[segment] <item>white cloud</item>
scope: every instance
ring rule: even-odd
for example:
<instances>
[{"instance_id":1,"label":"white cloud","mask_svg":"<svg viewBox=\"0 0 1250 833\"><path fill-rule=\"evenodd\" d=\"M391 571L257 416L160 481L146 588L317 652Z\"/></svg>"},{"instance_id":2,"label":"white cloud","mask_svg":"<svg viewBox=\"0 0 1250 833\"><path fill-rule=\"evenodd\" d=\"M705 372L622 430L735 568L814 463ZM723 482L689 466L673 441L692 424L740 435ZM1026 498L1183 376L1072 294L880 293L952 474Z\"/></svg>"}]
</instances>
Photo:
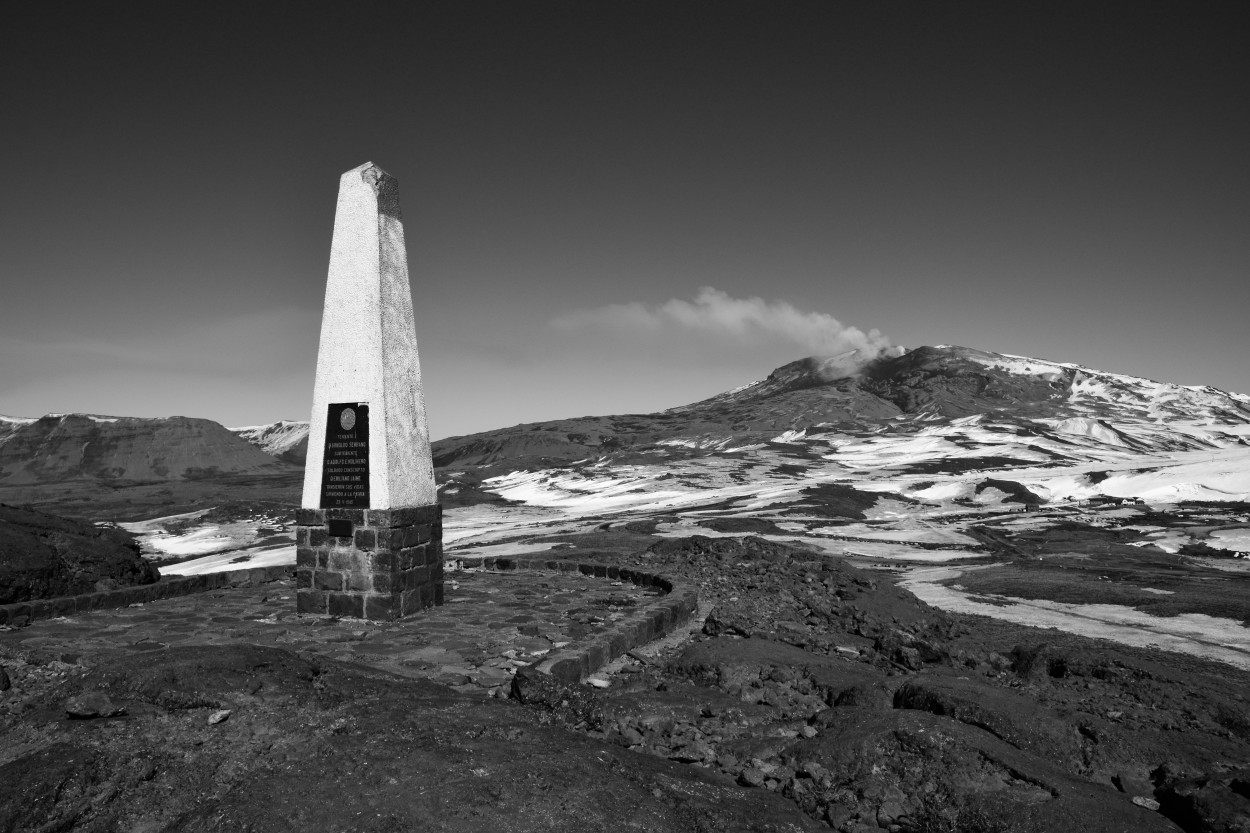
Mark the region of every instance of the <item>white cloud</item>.
<instances>
[{"instance_id":1,"label":"white cloud","mask_svg":"<svg viewBox=\"0 0 1250 833\"><path fill-rule=\"evenodd\" d=\"M702 287L692 300L672 299L657 306L648 306L641 303L614 304L576 311L559 317L552 322L557 329L568 330L610 328L619 332L647 334L674 329L682 329L717 337L727 337L739 342L770 340L797 344L813 355L829 356L855 350L863 358L874 357L892 345L876 328L865 332L855 327L846 326L830 315L818 312L803 312L784 300L766 301L760 297L736 298L712 287Z\"/></svg>"}]
</instances>

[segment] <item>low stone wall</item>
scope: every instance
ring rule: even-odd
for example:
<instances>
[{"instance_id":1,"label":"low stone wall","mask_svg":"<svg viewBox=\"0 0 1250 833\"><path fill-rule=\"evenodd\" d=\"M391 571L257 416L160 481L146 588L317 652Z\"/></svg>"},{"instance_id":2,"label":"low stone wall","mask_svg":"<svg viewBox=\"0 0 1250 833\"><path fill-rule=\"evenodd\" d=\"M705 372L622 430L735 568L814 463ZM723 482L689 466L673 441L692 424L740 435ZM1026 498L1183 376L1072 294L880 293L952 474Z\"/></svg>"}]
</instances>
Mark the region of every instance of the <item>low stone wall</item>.
<instances>
[{"instance_id":1,"label":"low stone wall","mask_svg":"<svg viewBox=\"0 0 1250 833\"><path fill-rule=\"evenodd\" d=\"M565 682L576 682L594 673L613 659L669 633L690 619L698 608L697 590L659 575L628 567L531 556L512 557L454 556L446 563L468 569L480 569L502 573L520 570L577 573L610 581L628 581L637 586L657 588L663 595L636 609L630 610L607 631L585 642L571 644L550 654L533 669ZM226 588L260 584L281 579L295 579L296 569L292 564L189 576L169 576L155 583L102 592L0 606L0 625L21 626L38 619L53 618ZM419 628L419 617L412 622Z\"/></svg>"},{"instance_id":2,"label":"low stone wall","mask_svg":"<svg viewBox=\"0 0 1250 833\"><path fill-rule=\"evenodd\" d=\"M508 557L473 556L456 558L453 553L448 562L458 562L462 568L477 568L495 571L530 570L573 572L610 580L628 581L639 586L657 588L665 594L663 598L625 616L607 633L585 644L575 644L550 655L534 669L566 682L576 682L594 673L616 657L665 635L690 619L698 608L697 591L662 576L631 568L530 556Z\"/></svg>"},{"instance_id":3,"label":"low stone wall","mask_svg":"<svg viewBox=\"0 0 1250 833\"><path fill-rule=\"evenodd\" d=\"M124 607L136 604L230 587L252 585L293 577L295 570L293 564L243 569L191 576L167 576L152 584L139 585L92 593L23 602L0 606L0 625L17 626L25 625L35 620L74 615L95 610Z\"/></svg>"}]
</instances>

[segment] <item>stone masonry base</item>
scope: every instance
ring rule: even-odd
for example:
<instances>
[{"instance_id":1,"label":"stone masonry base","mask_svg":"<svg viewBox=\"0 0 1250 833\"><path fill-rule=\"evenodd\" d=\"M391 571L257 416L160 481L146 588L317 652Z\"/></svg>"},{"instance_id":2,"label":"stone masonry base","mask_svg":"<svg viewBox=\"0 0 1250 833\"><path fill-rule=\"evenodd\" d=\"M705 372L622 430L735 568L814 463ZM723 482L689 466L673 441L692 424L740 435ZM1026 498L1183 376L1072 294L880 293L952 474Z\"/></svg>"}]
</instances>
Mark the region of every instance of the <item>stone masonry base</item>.
<instances>
[{"instance_id":1,"label":"stone masonry base","mask_svg":"<svg viewBox=\"0 0 1250 833\"><path fill-rule=\"evenodd\" d=\"M297 514L296 596L298 612L391 621L443 602L443 568L441 506L437 505L394 509L300 509Z\"/></svg>"}]
</instances>

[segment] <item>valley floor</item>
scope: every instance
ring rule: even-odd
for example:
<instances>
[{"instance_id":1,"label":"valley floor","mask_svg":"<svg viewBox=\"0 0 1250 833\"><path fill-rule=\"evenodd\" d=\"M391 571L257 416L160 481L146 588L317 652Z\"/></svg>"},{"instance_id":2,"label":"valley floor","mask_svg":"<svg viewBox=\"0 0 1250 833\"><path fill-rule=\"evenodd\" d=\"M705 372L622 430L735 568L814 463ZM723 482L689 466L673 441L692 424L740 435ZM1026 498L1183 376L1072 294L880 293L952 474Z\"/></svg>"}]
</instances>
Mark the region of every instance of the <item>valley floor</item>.
<instances>
[{"instance_id":1,"label":"valley floor","mask_svg":"<svg viewBox=\"0 0 1250 833\"><path fill-rule=\"evenodd\" d=\"M733 457L707 457L652 466L585 466L506 474L483 480L452 472L444 494L487 488L494 501L447 507L444 536L446 557L541 552L545 536L593 531L601 527L642 529L657 536L764 537L883 572L935 607L1146 647L1182 652L1250 669L1250 503L1090 503L1075 499L1026 508L992 487L967 500L968 483L986 477L926 476L870 471L799 476L779 470L794 451L762 448ZM121 524L142 536L146 553L168 574L184 574L294 563L293 526L288 509L239 501L210 510ZM1246 454L1236 449L1213 462L1213 454L1168 455L1158 470L1235 470ZM1039 477L1061 477L1051 471L1025 468L992 473L1002 482L1038 484ZM1153 483L1138 456L1132 475Z\"/></svg>"}]
</instances>

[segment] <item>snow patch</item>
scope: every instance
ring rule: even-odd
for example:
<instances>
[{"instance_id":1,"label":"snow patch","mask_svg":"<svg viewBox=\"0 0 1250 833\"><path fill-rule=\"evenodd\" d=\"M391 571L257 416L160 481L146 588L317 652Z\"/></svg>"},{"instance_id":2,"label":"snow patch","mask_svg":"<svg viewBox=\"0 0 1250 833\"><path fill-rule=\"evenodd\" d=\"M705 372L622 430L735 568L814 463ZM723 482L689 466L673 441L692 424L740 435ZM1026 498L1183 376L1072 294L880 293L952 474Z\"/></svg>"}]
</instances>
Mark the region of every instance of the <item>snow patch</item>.
<instances>
[{"instance_id":1,"label":"snow patch","mask_svg":"<svg viewBox=\"0 0 1250 833\"><path fill-rule=\"evenodd\" d=\"M1127 606L1106 604L1082 605L993 595L994 604L978 601L972 594L938 583L958 576L968 568L931 568L915 570L899 584L927 603L944 610L988 616L1038 628L1052 628L1089 637L1106 639L1132 646L1161 649L1213 659L1250 671L1250 632L1237 621L1191 613L1159 618Z\"/></svg>"},{"instance_id":2,"label":"snow patch","mask_svg":"<svg viewBox=\"0 0 1250 833\"><path fill-rule=\"evenodd\" d=\"M1209 534L1209 544L1217 548L1246 553L1250 553L1250 529L1239 529L1235 530L1217 530Z\"/></svg>"},{"instance_id":3,"label":"snow patch","mask_svg":"<svg viewBox=\"0 0 1250 833\"><path fill-rule=\"evenodd\" d=\"M294 565L296 561L296 547L292 545L274 546L250 548L246 550L220 553L171 565L159 565L161 575L179 575L188 576L264 567Z\"/></svg>"}]
</instances>

